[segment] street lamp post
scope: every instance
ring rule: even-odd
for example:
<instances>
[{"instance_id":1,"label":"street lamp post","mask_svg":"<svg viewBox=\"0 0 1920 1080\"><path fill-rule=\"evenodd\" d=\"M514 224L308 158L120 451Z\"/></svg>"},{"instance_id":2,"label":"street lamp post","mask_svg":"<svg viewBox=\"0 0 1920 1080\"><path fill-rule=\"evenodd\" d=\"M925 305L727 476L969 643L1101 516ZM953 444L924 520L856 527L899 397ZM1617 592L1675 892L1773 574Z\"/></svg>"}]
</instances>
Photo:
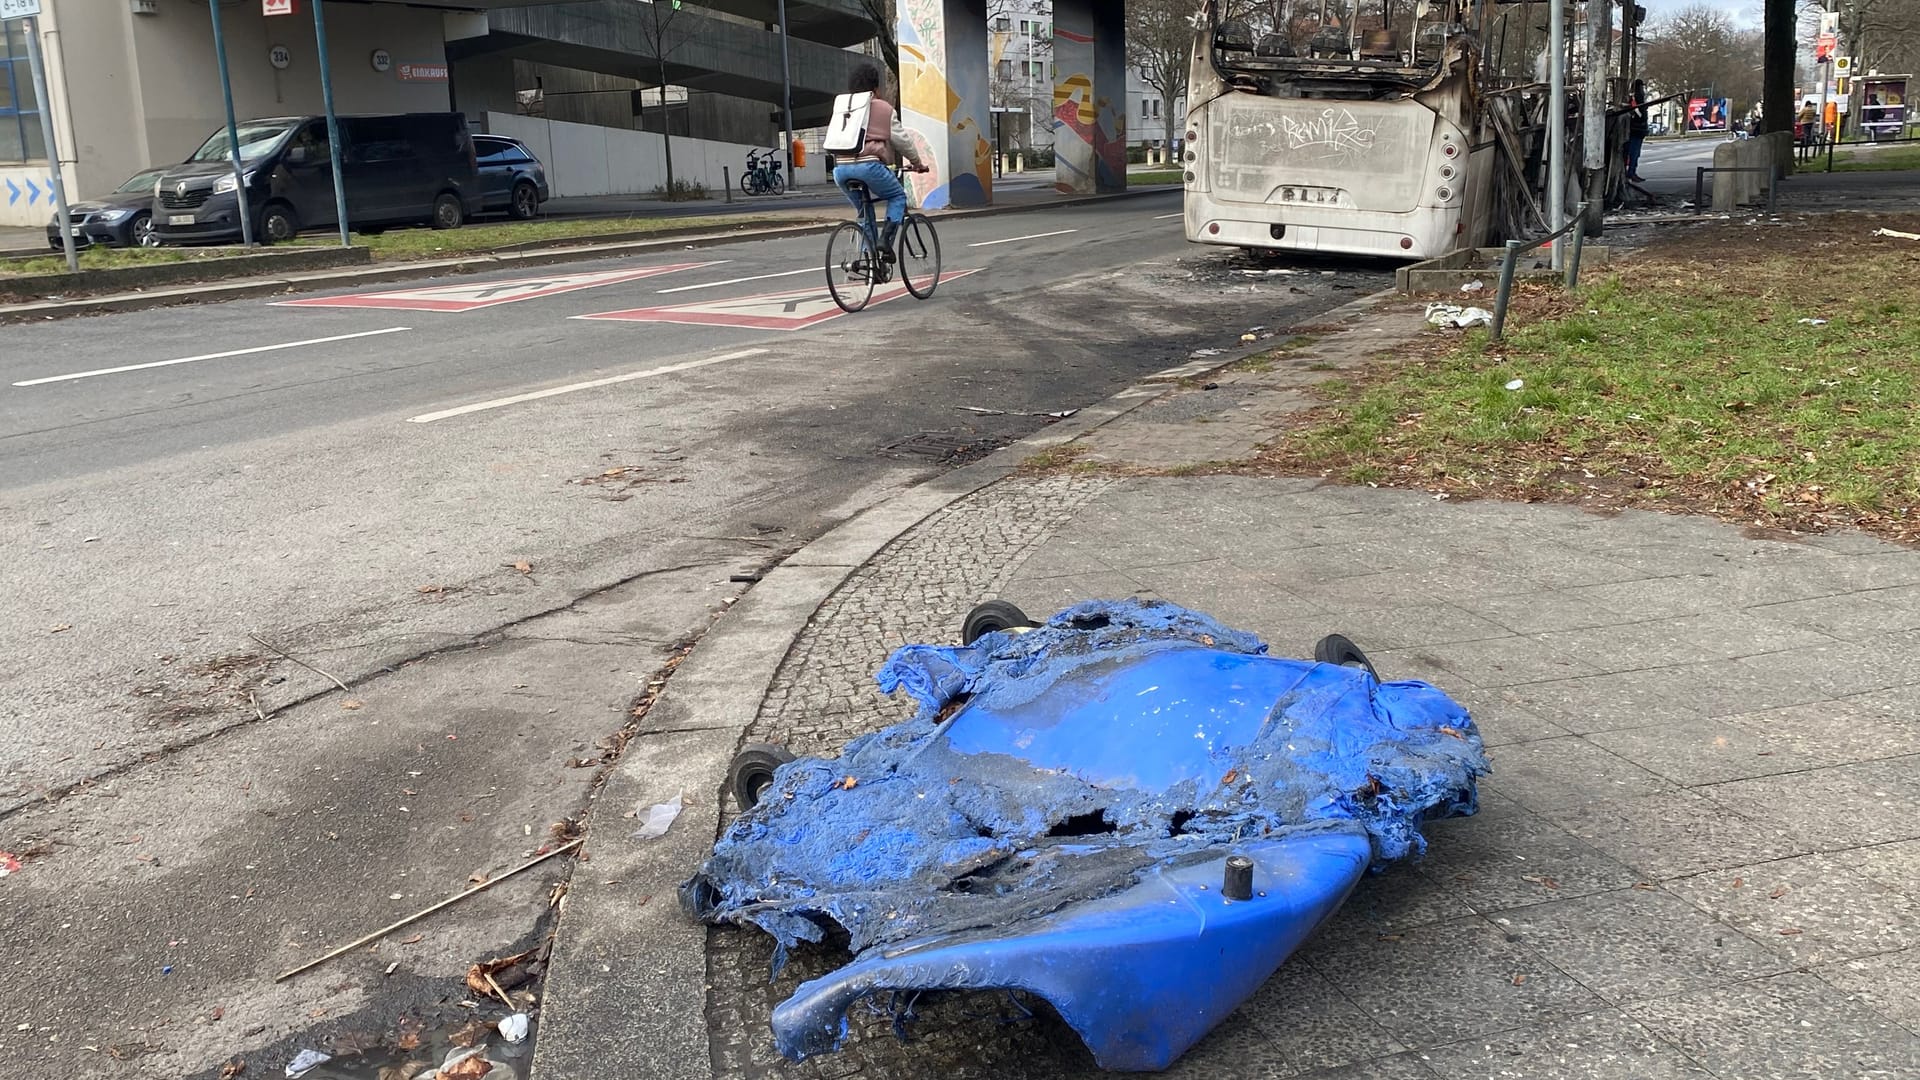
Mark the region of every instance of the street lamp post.
<instances>
[{"instance_id":1,"label":"street lamp post","mask_svg":"<svg viewBox=\"0 0 1920 1080\"><path fill-rule=\"evenodd\" d=\"M785 130L785 157L787 168L787 187L791 190L795 185L795 174L793 160L794 132L791 105L791 87L789 41L786 0L779 0L777 13L779 18L782 56L782 99Z\"/></svg>"}]
</instances>

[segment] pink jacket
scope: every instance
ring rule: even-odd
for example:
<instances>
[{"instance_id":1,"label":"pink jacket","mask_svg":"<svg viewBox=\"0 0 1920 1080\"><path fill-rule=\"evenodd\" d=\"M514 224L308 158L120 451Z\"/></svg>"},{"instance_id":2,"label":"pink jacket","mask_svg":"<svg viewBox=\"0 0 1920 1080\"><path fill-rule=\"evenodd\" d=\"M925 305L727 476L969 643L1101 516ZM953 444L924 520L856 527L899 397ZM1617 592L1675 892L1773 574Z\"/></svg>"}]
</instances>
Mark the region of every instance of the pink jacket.
<instances>
[{"instance_id":1,"label":"pink jacket","mask_svg":"<svg viewBox=\"0 0 1920 1080\"><path fill-rule=\"evenodd\" d=\"M897 114L891 104L877 96L870 102L867 123L867 137L861 153L854 162L876 161L893 166L902 156L915 167L922 163L907 130L899 122Z\"/></svg>"}]
</instances>

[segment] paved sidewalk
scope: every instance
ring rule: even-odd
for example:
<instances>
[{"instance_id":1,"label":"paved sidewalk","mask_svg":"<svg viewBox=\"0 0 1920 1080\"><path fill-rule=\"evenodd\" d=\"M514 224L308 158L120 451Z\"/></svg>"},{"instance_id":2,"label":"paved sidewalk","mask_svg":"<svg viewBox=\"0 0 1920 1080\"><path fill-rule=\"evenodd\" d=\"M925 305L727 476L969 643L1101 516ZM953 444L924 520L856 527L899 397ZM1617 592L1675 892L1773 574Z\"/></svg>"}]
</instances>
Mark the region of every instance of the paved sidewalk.
<instances>
[{"instance_id":1,"label":"paved sidewalk","mask_svg":"<svg viewBox=\"0 0 1920 1080\"><path fill-rule=\"evenodd\" d=\"M925 517L843 577L774 668L756 713L708 712L708 723L748 721L743 737L821 755L908 712L875 691L870 674L902 641L951 640L973 603L1003 597L1040 616L1089 597L1161 596L1262 635L1278 654L1307 655L1320 635L1344 632L1370 651L1385 677L1428 679L1471 708L1494 761L1478 816L1432 824L1428 859L1367 880L1342 911L1257 995L1166 1075L1182 1077L1635 1077L1903 1077L1920 1075L1920 710L1920 554L1854 534L1770 540L1709 519L1547 505L1438 501L1424 493L1339 486L1312 479L1177 475L1244 454L1301 402L1299 387L1424 330L1404 309L1354 315L1344 330L1287 353L1270 369L1138 390L1123 418L1082 433L1083 461L1131 467L1007 475ZM885 1017L856 1010L843 1052L791 1066L771 1050L770 1007L843 958L805 949L769 984L770 939L728 928L706 932L706 1036L714 1078L1062 1078L1094 1075L1089 1055L1057 1019L1027 1017L1004 996L974 995L924 1007L903 1044ZM568 1015L561 987L546 1038L594 1027ZM597 928L562 925L560 971L572 933L607 939ZM540 1080L586 1074L561 1067L535 1071ZM568 1060L561 1046L542 1045L543 1061ZM669 1073L708 1076L703 1060Z\"/></svg>"}]
</instances>

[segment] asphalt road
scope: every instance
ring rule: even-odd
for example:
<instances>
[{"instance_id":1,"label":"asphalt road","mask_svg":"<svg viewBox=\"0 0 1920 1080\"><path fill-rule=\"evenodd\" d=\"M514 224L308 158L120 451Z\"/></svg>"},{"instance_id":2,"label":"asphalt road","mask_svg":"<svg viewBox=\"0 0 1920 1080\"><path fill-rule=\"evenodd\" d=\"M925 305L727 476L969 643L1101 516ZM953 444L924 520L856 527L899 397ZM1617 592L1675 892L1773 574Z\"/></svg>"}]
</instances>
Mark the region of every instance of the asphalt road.
<instances>
[{"instance_id":1,"label":"asphalt road","mask_svg":"<svg viewBox=\"0 0 1920 1080\"><path fill-rule=\"evenodd\" d=\"M73 1077L209 1075L236 1053L276 1071L294 1046L342 1032L387 1029L401 1012L443 1000L468 963L528 941L548 907L547 880L531 873L424 925L425 939L343 959L323 972L274 985L270 975L515 863L590 801L600 752L671 656L747 585L737 581L870 504L1014 438L1207 347L1232 348L1249 327L1285 328L1386 284L1390 267L1304 260L1295 275L1243 275L1234 253L1185 245L1174 193L1093 206L944 222L947 281L930 302L904 297L795 329L760 329L823 311L820 236L550 268L530 287L527 274L378 286L378 306L319 306L300 296L7 327L0 361L0 624L0 850L33 854L0 892L0 947L18 1005L0 1040L0 1072ZM684 324L630 312L691 303L711 310L674 315L758 325Z\"/></svg>"}]
</instances>

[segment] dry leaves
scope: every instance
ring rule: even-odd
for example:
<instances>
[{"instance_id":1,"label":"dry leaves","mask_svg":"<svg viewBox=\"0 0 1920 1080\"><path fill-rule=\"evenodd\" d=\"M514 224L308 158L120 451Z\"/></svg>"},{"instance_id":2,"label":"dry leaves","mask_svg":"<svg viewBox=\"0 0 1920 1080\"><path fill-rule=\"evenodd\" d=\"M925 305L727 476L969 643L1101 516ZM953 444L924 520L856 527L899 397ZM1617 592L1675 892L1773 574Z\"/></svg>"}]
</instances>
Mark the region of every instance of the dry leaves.
<instances>
[{"instance_id":1,"label":"dry leaves","mask_svg":"<svg viewBox=\"0 0 1920 1080\"><path fill-rule=\"evenodd\" d=\"M472 965L467 973L465 981L469 991L479 995L487 995L493 993L489 978L534 956L536 950L529 951Z\"/></svg>"},{"instance_id":2,"label":"dry leaves","mask_svg":"<svg viewBox=\"0 0 1920 1080\"><path fill-rule=\"evenodd\" d=\"M407 945L411 945L419 943L424 937L424 933L416 933L401 940L398 944Z\"/></svg>"},{"instance_id":3,"label":"dry leaves","mask_svg":"<svg viewBox=\"0 0 1920 1080\"><path fill-rule=\"evenodd\" d=\"M247 1065L244 1059L233 1059L222 1066L218 1075L220 1080L234 1080L234 1078L239 1077L245 1072Z\"/></svg>"},{"instance_id":4,"label":"dry leaves","mask_svg":"<svg viewBox=\"0 0 1920 1080\"><path fill-rule=\"evenodd\" d=\"M837 786L844 790L852 790L858 785L858 781L856 777L848 775Z\"/></svg>"},{"instance_id":5,"label":"dry leaves","mask_svg":"<svg viewBox=\"0 0 1920 1080\"><path fill-rule=\"evenodd\" d=\"M1783 885L1778 887L1769 893L1769 898L1777 900L1783 897L1790 891L1788 886Z\"/></svg>"},{"instance_id":6,"label":"dry leaves","mask_svg":"<svg viewBox=\"0 0 1920 1080\"><path fill-rule=\"evenodd\" d=\"M512 563L512 568L523 574L530 574L533 569L532 563L523 560Z\"/></svg>"},{"instance_id":7,"label":"dry leaves","mask_svg":"<svg viewBox=\"0 0 1920 1080\"><path fill-rule=\"evenodd\" d=\"M363 708L363 703L356 699L348 699L343 701L341 706L343 710L353 711Z\"/></svg>"},{"instance_id":8,"label":"dry leaves","mask_svg":"<svg viewBox=\"0 0 1920 1080\"><path fill-rule=\"evenodd\" d=\"M66 624L62 623L54 626L50 628L49 633L56 634L64 632L72 629L71 624Z\"/></svg>"},{"instance_id":9,"label":"dry leaves","mask_svg":"<svg viewBox=\"0 0 1920 1080\"><path fill-rule=\"evenodd\" d=\"M224 1007L217 1006L212 1009L208 1015L208 1019L213 1022L221 1021L224 1017Z\"/></svg>"}]
</instances>

